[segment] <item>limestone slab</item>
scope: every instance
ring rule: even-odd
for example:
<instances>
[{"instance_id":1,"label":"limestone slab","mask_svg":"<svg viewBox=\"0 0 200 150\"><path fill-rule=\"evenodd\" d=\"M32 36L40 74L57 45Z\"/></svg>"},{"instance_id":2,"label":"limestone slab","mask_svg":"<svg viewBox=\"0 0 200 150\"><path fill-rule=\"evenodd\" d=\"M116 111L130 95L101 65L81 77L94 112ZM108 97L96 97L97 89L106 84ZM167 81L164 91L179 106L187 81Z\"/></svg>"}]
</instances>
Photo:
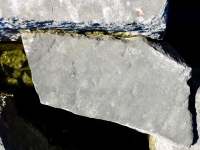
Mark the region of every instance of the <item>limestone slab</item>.
<instances>
[{"instance_id":1,"label":"limestone slab","mask_svg":"<svg viewBox=\"0 0 200 150\"><path fill-rule=\"evenodd\" d=\"M188 109L188 97L190 93L189 87L186 82L190 77L191 68L186 65L181 57L166 43L156 44L148 41L144 38L140 37L136 37L129 39L118 40L108 36L100 38L92 37L88 37L81 35L63 35L44 33L23 33L22 38L25 50L32 73L33 82L38 93L42 104L45 104L50 106L67 110L80 115L115 122L142 132L147 133L164 138L179 146L189 147L193 139L191 115Z\"/></svg>"},{"instance_id":2,"label":"limestone slab","mask_svg":"<svg viewBox=\"0 0 200 150\"><path fill-rule=\"evenodd\" d=\"M53 29L57 28L61 29L78 30L97 30L120 31L131 31L133 34L142 35L158 39L162 38L166 26L168 5L168 0L125 0L73 0L53 0L49 1L45 0L37 0L33 1L29 0L17 0L19 1L11 0L1 0L0 11L0 29Z\"/></svg>"}]
</instances>

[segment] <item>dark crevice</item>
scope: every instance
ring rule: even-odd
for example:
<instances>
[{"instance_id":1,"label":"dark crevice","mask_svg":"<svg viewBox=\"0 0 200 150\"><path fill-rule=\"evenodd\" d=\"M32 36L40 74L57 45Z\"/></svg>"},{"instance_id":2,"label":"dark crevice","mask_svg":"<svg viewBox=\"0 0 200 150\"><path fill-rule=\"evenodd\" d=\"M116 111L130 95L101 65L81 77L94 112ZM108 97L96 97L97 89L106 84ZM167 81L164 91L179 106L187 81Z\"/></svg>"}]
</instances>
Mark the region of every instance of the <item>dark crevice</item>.
<instances>
[{"instance_id":1,"label":"dark crevice","mask_svg":"<svg viewBox=\"0 0 200 150\"><path fill-rule=\"evenodd\" d=\"M148 138L146 134L139 133L135 130L122 126L118 124L101 120L95 119L79 116L67 111L55 108L40 104L38 96L34 89L30 90L17 90L14 95L14 98L17 109L18 112L27 123L32 125L36 128L47 138L50 145L62 147L63 149L88 150L116 149L117 150L126 149L126 150L130 149L135 150L141 149L144 150L148 150L149 148Z\"/></svg>"},{"instance_id":2,"label":"dark crevice","mask_svg":"<svg viewBox=\"0 0 200 150\"><path fill-rule=\"evenodd\" d=\"M198 78L200 74L199 70L197 69L193 69L192 74L192 75L191 79L188 80L188 84L190 87L189 103L189 104L188 108L192 115L193 129L193 141L192 145L196 144L199 138L197 127L197 114L195 105L196 101L195 98L197 91L200 86L200 83Z\"/></svg>"}]
</instances>

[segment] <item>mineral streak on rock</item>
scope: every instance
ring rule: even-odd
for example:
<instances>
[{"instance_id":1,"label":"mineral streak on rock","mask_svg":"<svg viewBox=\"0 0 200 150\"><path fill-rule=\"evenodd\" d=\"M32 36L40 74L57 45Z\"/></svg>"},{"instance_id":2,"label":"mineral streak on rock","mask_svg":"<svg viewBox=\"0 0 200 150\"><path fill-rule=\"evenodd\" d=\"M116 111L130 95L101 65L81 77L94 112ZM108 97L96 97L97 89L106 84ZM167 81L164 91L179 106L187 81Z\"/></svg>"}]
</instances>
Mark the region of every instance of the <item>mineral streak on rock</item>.
<instances>
[{"instance_id":1,"label":"mineral streak on rock","mask_svg":"<svg viewBox=\"0 0 200 150\"><path fill-rule=\"evenodd\" d=\"M82 35L75 35L63 34L63 35L44 33L22 33L22 38L25 50L32 73L33 82L40 97L41 103L54 107L64 109L80 115L114 122L124 125L142 132L147 133L164 138L181 147L189 147L193 139L191 115L188 109L188 97L190 93L189 87L186 82L190 77L191 70L169 45L166 43L157 44L148 42L145 38L139 37L135 37L121 40L108 36L101 38L90 37Z\"/></svg>"},{"instance_id":2,"label":"mineral streak on rock","mask_svg":"<svg viewBox=\"0 0 200 150\"><path fill-rule=\"evenodd\" d=\"M15 29L15 30L26 29L57 29L80 30L95 30L118 31L130 31L134 35L141 35L150 37L156 39L162 39L164 34L163 35L166 25L168 5L168 0L150 0L146 1L142 0L126 0L128 1L120 0L78 0L80 1L69 0L57 1L53 0L49 1L41 0L30 1L18 0L17 2L12 0L1 0L0 11L0 29ZM2 30L1 34L5 35L7 38L7 33L3 33L4 30Z\"/></svg>"}]
</instances>

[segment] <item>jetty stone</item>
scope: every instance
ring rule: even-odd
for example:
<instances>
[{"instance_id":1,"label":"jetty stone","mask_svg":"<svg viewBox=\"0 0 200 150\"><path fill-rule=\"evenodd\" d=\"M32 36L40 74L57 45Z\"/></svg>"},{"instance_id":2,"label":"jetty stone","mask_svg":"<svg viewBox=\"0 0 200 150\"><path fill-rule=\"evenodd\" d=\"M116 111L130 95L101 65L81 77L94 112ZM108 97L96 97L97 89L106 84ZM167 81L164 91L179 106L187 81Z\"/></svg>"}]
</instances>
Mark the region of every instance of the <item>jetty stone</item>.
<instances>
[{"instance_id":1,"label":"jetty stone","mask_svg":"<svg viewBox=\"0 0 200 150\"><path fill-rule=\"evenodd\" d=\"M74 35L64 34L64 35L45 33L22 33L22 38L25 50L32 73L33 82L38 93L42 104L45 104L50 106L67 110L79 115L99 119L115 122L120 124L137 130L141 132L150 134L164 138L181 147L189 147L193 141L192 122L190 113L188 109L188 99L190 92L187 82L190 77L191 68L186 65L181 57L166 43L162 43L155 44L142 37L136 37L129 39L120 40L109 36L105 36L101 38L91 37L87 37L83 35Z\"/></svg>"},{"instance_id":2,"label":"jetty stone","mask_svg":"<svg viewBox=\"0 0 200 150\"><path fill-rule=\"evenodd\" d=\"M0 11L0 29L7 29L5 30L14 29L18 30L23 29L57 29L80 30L104 30L113 32L120 31L129 31L135 35L142 35L150 37L156 39L162 39L165 31L167 19L168 5L168 0L147 0L149 1L141 0L97 0L53 0L49 1L45 0L37 0L33 1L29 0L20 0L16 1L12 0L1 0ZM9 33L3 31L0 34L5 34L5 37L9 36Z\"/></svg>"}]
</instances>

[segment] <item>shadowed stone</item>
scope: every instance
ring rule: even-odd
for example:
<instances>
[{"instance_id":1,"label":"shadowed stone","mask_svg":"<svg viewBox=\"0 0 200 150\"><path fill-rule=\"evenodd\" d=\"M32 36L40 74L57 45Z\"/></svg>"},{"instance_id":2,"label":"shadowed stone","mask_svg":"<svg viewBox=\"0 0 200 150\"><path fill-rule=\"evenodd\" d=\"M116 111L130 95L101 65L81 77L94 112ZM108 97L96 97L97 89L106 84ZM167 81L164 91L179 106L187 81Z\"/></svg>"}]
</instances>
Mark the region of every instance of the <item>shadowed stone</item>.
<instances>
[{"instance_id":1,"label":"shadowed stone","mask_svg":"<svg viewBox=\"0 0 200 150\"><path fill-rule=\"evenodd\" d=\"M157 39L163 38L163 33L166 27L168 4L167 0L151 0L147 1L141 0L126 0L128 1L120 0L81 0L77 1L71 0L58 0L60 1L53 0L49 1L43 0L29 1L20 0L16 1L10 0L1 0L0 11L0 29L51 29L53 28L75 30L97 30L120 31L131 31L135 35L142 35ZM3 31L0 34L2 34L9 37L9 34Z\"/></svg>"},{"instance_id":2,"label":"shadowed stone","mask_svg":"<svg viewBox=\"0 0 200 150\"><path fill-rule=\"evenodd\" d=\"M62 35L43 33L34 34L32 33L23 33L22 36L24 46L32 72L33 81L36 89L40 97L41 103L54 107L64 109L80 115L115 122L132 128L142 132L147 133L164 138L179 146L188 147L191 145L193 138L191 117L188 108L188 97L190 93L187 81L190 77L190 73L191 69L185 64L183 59L166 43L157 44L149 42L144 38L140 37L136 37L129 39L119 40L106 36L100 38L77 35Z\"/></svg>"}]
</instances>

